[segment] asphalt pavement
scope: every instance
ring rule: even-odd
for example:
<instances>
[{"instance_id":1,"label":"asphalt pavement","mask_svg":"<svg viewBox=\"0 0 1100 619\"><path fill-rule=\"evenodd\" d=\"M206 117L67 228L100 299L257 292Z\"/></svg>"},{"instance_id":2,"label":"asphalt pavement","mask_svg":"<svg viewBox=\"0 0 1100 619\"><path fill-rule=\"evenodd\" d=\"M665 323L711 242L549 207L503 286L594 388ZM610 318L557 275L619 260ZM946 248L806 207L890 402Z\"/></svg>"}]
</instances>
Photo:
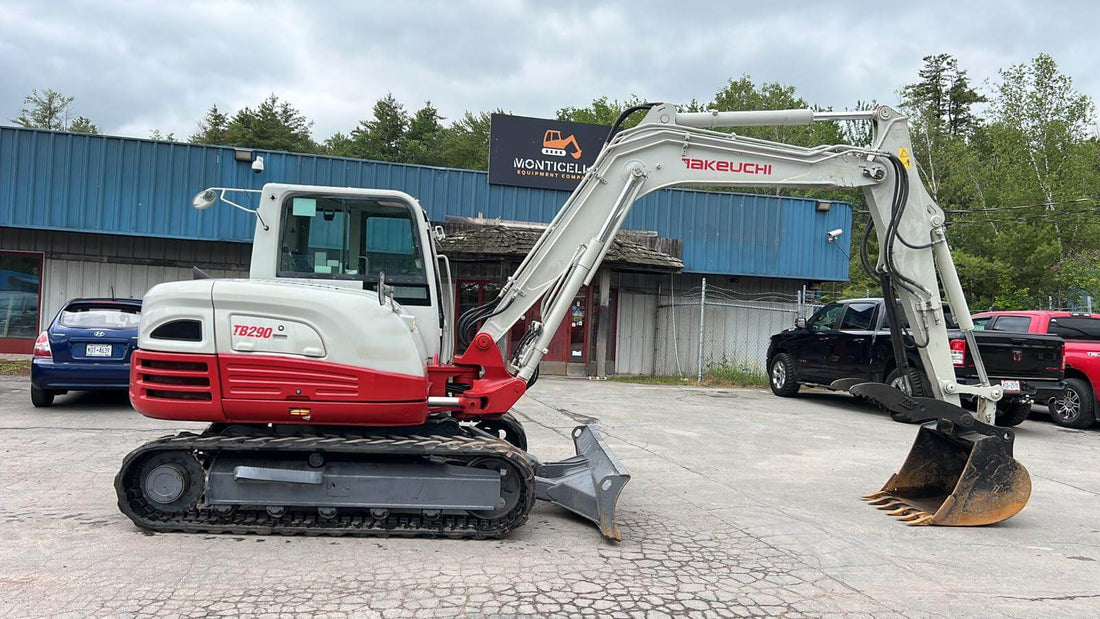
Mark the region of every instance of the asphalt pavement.
<instances>
[{"instance_id":1,"label":"asphalt pavement","mask_svg":"<svg viewBox=\"0 0 1100 619\"><path fill-rule=\"evenodd\" d=\"M1034 488L1029 507L1006 523L982 528L907 527L862 503L857 496L878 489L902 462L917 431L844 394L813 392L785 400L761 390L654 386L544 377L516 409L529 434L531 451L545 461L573 455L569 432L578 423L598 422L610 446L633 474L618 506L623 542L606 542L592 525L552 505L537 504L527 525L499 541L315 538L143 533L118 512L112 482L123 455L145 441L196 425L151 421L130 410L124 395L70 394L50 409L32 409L25 378L0 378L0 617L75 615L294 615L419 616L493 615L906 616L1100 616L1100 431L1067 430L1035 417L1017 428L1016 456L1031 472Z\"/></svg>"}]
</instances>

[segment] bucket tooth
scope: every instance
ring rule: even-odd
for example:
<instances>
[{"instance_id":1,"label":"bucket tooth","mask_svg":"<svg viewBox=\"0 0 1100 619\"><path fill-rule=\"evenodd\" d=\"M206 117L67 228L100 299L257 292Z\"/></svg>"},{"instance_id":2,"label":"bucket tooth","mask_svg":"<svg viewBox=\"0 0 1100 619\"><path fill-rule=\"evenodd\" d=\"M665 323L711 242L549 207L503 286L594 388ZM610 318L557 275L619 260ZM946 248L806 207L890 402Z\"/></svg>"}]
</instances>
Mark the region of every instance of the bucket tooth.
<instances>
[{"instance_id":1,"label":"bucket tooth","mask_svg":"<svg viewBox=\"0 0 1100 619\"><path fill-rule=\"evenodd\" d=\"M880 491L873 493L859 496L861 499L867 501L872 501L889 495L889 493L885 491Z\"/></svg>"},{"instance_id":2,"label":"bucket tooth","mask_svg":"<svg viewBox=\"0 0 1100 619\"><path fill-rule=\"evenodd\" d=\"M932 520L935 518L932 514L922 513L918 518L911 520L906 521L907 526L918 526L930 524L933 524Z\"/></svg>"},{"instance_id":3,"label":"bucket tooth","mask_svg":"<svg viewBox=\"0 0 1100 619\"><path fill-rule=\"evenodd\" d=\"M893 502L898 500L896 498L888 494L884 496L873 500L868 501L868 504L877 508L880 506L888 505Z\"/></svg>"},{"instance_id":4,"label":"bucket tooth","mask_svg":"<svg viewBox=\"0 0 1100 619\"><path fill-rule=\"evenodd\" d=\"M894 499L886 503L874 506L876 509L885 511L886 510L892 510L896 509L900 507L908 507L908 505L902 501Z\"/></svg>"},{"instance_id":5,"label":"bucket tooth","mask_svg":"<svg viewBox=\"0 0 1100 619\"><path fill-rule=\"evenodd\" d=\"M903 506L888 512L886 515L896 517L906 515L915 509L908 505L903 505Z\"/></svg>"}]
</instances>

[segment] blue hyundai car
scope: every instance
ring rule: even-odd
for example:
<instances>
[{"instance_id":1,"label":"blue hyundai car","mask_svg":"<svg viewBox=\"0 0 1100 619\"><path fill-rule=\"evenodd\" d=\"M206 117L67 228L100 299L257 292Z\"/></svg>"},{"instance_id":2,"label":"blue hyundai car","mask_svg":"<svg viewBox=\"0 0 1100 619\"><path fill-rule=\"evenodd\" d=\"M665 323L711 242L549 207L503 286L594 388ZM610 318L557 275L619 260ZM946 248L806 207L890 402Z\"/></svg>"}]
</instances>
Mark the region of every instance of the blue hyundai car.
<instances>
[{"instance_id":1,"label":"blue hyundai car","mask_svg":"<svg viewBox=\"0 0 1100 619\"><path fill-rule=\"evenodd\" d=\"M76 299L69 301L35 342L31 371L31 400L35 407L51 406L55 396L71 391L115 390L128 388L131 353L136 346L142 301L129 299Z\"/></svg>"}]
</instances>

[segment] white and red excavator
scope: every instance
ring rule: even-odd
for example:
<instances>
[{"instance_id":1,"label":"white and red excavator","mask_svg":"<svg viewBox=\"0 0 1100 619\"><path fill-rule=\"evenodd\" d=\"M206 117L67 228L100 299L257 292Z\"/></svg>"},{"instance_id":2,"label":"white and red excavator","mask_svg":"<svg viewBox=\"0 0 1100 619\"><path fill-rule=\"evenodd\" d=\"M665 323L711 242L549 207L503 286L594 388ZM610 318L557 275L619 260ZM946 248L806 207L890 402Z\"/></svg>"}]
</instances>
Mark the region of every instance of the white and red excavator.
<instances>
[{"instance_id":1,"label":"white and red excavator","mask_svg":"<svg viewBox=\"0 0 1100 619\"><path fill-rule=\"evenodd\" d=\"M888 385L842 380L832 386L876 400L910 421L924 422L906 462L880 491L864 498L909 524L978 525L1002 521L1022 509L1031 493L1028 472L1012 457L1013 431L991 425L1001 386L990 384L977 358L982 384L970 387L955 381L940 294L941 287L962 330L972 340L970 315L947 244L943 212L928 196L913 165L906 117L888 107L852 112L799 110L681 113L671 104L647 104L624 111L592 167L495 300L466 312L455 323L448 261L436 249L438 235L415 198L400 191L277 184L257 190L207 189L193 199L199 210L221 201L255 214L256 224L249 279L197 279L157 285L145 296L138 347L132 358L130 401L142 415L165 420L208 422L207 430L154 440L128 454L115 481L120 507L140 528L159 531L473 537L501 537L525 522L536 498L552 501L596 522L605 536L617 539L615 503L629 476L592 426L574 429L575 458L544 464L528 454L524 429L510 411L537 379L539 363L578 290L591 280L636 199L646 194L677 185L730 187L863 188L880 247L875 264L868 259L866 235L861 248L865 268L880 279L887 297L897 296L935 398L912 397ZM796 125L844 120L866 120L874 128L871 145L792 146L712 130L721 127ZM503 338L536 302L545 322L532 324L507 357ZM961 393L978 399L974 414L959 407ZM256 208L234 203L237 192L251 192ZM634 113L645 113L638 126L621 130L622 121ZM904 351L898 351L899 367L908 368Z\"/></svg>"}]
</instances>

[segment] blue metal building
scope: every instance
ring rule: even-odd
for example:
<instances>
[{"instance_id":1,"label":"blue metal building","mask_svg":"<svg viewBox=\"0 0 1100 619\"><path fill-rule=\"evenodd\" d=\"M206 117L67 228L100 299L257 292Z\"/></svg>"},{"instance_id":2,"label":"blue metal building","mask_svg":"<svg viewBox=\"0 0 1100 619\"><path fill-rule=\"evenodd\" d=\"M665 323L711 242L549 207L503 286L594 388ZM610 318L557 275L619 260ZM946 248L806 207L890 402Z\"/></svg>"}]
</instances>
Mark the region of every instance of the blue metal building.
<instances>
[{"instance_id":1,"label":"blue metal building","mask_svg":"<svg viewBox=\"0 0 1100 619\"><path fill-rule=\"evenodd\" d=\"M419 199L433 221L444 221L449 215L535 222L548 222L568 196L567 192L491 185L483 172L256 150L238 159L238 149L4 127L0 127L0 290L11 308L29 310L35 294L34 320L0 320L0 341L27 336L29 324L41 324L65 298L87 293L87 279L112 279L111 290L99 289L96 293L140 297L146 284L173 277L190 261L229 275L246 271L254 220L246 214L226 207L197 212L189 207L193 194L208 186L260 188L266 181L400 189ZM809 199L686 190L664 190L640 200L624 228L655 231L660 237L682 239L685 273L789 281L792 290L807 282L848 279L848 233L837 243L827 243L826 231L851 227L851 207L842 201L825 205ZM264 157L265 171L256 175L249 165L254 156ZM43 278L37 291L28 290L27 276ZM24 275L10 285L1 276L8 271Z\"/></svg>"}]
</instances>

